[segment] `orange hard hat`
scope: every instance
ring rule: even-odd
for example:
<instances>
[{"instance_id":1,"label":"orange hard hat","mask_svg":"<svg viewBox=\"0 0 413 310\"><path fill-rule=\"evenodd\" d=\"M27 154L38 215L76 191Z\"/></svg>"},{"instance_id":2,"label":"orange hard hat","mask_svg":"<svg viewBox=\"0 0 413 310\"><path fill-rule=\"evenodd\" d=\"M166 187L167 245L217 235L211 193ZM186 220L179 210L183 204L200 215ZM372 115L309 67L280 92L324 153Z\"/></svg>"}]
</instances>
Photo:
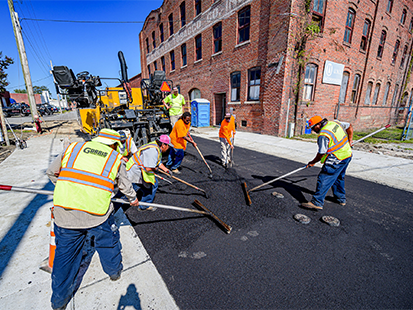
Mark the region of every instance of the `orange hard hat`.
<instances>
[{"instance_id":1,"label":"orange hard hat","mask_svg":"<svg viewBox=\"0 0 413 310\"><path fill-rule=\"evenodd\" d=\"M314 127L314 126L322 121L322 117L317 115L309 119L308 124L308 125L310 128Z\"/></svg>"}]
</instances>

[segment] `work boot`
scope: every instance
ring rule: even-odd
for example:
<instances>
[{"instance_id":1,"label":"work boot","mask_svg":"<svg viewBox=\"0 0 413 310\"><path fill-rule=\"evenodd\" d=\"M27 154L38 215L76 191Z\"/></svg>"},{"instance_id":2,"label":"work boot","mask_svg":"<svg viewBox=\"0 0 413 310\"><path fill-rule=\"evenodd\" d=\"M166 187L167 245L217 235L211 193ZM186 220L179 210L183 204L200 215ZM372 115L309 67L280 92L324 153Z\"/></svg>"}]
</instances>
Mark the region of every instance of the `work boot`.
<instances>
[{"instance_id":1,"label":"work boot","mask_svg":"<svg viewBox=\"0 0 413 310\"><path fill-rule=\"evenodd\" d=\"M345 206L346 204L346 202L339 202L337 203L341 206Z\"/></svg>"},{"instance_id":2,"label":"work boot","mask_svg":"<svg viewBox=\"0 0 413 310\"><path fill-rule=\"evenodd\" d=\"M315 205L311 202L304 202L306 203L301 203L301 206L308 209L317 210L321 210L324 208L321 206L317 206Z\"/></svg>"},{"instance_id":3,"label":"work boot","mask_svg":"<svg viewBox=\"0 0 413 310\"><path fill-rule=\"evenodd\" d=\"M175 169L171 171L175 174L181 174L181 172L177 169Z\"/></svg>"},{"instance_id":4,"label":"work boot","mask_svg":"<svg viewBox=\"0 0 413 310\"><path fill-rule=\"evenodd\" d=\"M123 270L119 270L116 274L110 276L110 280L113 281L118 281L116 280L120 279L122 271Z\"/></svg>"},{"instance_id":5,"label":"work boot","mask_svg":"<svg viewBox=\"0 0 413 310\"><path fill-rule=\"evenodd\" d=\"M138 208L139 211L154 211L158 208L152 207L149 207L145 208Z\"/></svg>"}]
</instances>

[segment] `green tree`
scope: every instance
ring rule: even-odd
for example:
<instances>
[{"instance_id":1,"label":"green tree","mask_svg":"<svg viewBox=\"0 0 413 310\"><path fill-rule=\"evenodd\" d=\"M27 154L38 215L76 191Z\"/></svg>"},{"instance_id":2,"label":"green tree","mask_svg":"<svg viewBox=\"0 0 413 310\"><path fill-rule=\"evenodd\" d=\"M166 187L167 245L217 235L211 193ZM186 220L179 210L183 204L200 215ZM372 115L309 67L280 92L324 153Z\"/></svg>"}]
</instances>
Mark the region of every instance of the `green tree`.
<instances>
[{"instance_id":1,"label":"green tree","mask_svg":"<svg viewBox=\"0 0 413 310\"><path fill-rule=\"evenodd\" d=\"M27 93L26 89L16 89L15 88L14 93Z\"/></svg>"},{"instance_id":2,"label":"green tree","mask_svg":"<svg viewBox=\"0 0 413 310\"><path fill-rule=\"evenodd\" d=\"M33 86L33 93L36 94L42 94L42 91L48 91L50 94L50 90L45 86ZM15 89L14 92L17 93L27 93L27 90L25 89Z\"/></svg>"},{"instance_id":3,"label":"green tree","mask_svg":"<svg viewBox=\"0 0 413 310\"><path fill-rule=\"evenodd\" d=\"M5 87L9 85L9 84L7 81L7 73L5 73L5 71L9 65L13 64L14 63L13 59L7 56L3 59L2 52L0 52L0 92L4 92L5 91Z\"/></svg>"}]
</instances>

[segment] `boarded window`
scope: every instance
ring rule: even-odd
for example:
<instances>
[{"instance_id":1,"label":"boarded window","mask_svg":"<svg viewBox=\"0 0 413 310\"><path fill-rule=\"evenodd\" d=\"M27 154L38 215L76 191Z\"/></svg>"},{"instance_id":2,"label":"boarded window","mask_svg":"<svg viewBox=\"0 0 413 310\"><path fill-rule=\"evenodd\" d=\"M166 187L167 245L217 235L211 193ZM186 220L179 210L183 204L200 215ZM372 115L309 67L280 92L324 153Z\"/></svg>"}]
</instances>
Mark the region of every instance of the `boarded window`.
<instances>
[{"instance_id":1,"label":"boarded window","mask_svg":"<svg viewBox=\"0 0 413 310\"><path fill-rule=\"evenodd\" d=\"M383 99L383 103L381 104L385 105L387 104L388 94L389 96L390 87L391 85L389 81L386 85L385 91Z\"/></svg>"},{"instance_id":2,"label":"boarded window","mask_svg":"<svg viewBox=\"0 0 413 310\"><path fill-rule=\"evenodd\" d=\"M351 103L356 103L358 92L359 91L360 77L361 77L360 74L356 74L354 78L353 86L352 90L351 99Z\"/></svg>"},{"instance_id":3,"label":"boarded window","mask_svg":"<svg viewBox=\"0 0 413 310\"><path fill-rule=\"evenodd\" d=\"M371 96L371 92L373 84L372 82L369 82L367 86L367 88L365 98L364 105L370 105L371 101L370 103Z\"/></svg>"},{"instance_id":4,"label":"boarded window","mask_svg":"<svg viewBox=\"0 0 413 310\"><path fill-rule=\"evenodd\" d=\"M349 76L349 72L344 72L343 75L342 81L340 89L339 99L339 103L341 104L345 103L346 94L348 86Z\"/></svg>"},{"instance_id":5,"label":"boarded window","mask_svg":"<svg viewBox=\"0 0 413 310\"><path fill-rule=\"evenodd\" d=\"M378 98L380 91L381 85L378 83L377 82L373 97L372 104L373 105L377 105Z\"/></svg>"}]
</instances>

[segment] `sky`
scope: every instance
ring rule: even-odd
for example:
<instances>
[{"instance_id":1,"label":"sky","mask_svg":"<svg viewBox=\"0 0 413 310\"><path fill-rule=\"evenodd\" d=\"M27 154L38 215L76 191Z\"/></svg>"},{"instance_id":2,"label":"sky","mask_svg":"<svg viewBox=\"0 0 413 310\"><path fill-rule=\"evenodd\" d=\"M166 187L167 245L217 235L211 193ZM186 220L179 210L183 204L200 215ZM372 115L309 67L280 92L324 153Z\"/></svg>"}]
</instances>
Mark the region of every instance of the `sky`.
<instances>
[{"instance_id":1,"label":"sky","mask_svg":"<svg viewBox=\"0 0 413 310\"><path fill-rule=\"evenodd\" d=\"M61 1L19 0L14 2L15 10L19 15L33 86L46 86L52 92L52 97L56 98L55 86L50 71L50 61L55 65L63 65L73 70L75 74L85 70L95 76L115 78L120 78L120 64L118 58L118 51L123 51L128 69L129 78L141 72L140 66L139 33L148 14L162 5L162 0L128 0L108 1L82 0ZM9 86L5 89L12 93L16 89L25 89L24 80L11 20L9 8L6 0L1 0L0 5L0 27L1 31L0 46L0 52L14 59L14 64L10 65L7 70ZM85 23L42 21L26 20L33 19L54 20L108 22L135 22L133 23ZM115 81L110 81L102 80L110 87L119 84Z\"/></svg>"}]
</instances>

